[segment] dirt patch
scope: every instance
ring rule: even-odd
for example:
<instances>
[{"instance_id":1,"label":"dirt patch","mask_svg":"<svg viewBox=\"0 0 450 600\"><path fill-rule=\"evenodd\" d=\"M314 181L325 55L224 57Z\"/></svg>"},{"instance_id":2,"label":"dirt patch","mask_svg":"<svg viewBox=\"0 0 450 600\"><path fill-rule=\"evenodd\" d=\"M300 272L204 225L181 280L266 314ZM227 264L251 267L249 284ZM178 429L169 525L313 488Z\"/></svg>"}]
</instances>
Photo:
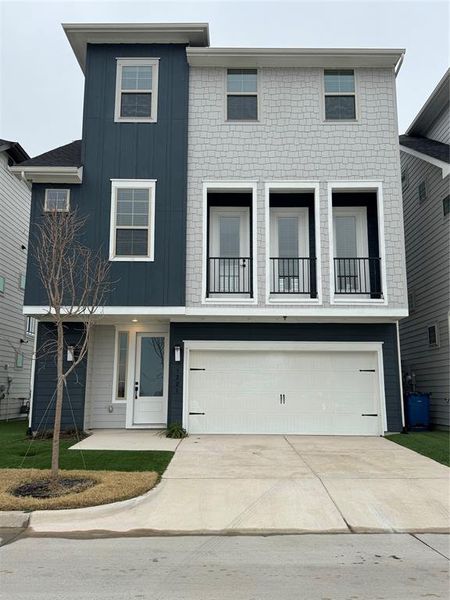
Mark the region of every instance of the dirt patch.
<instances>
[{"instance_id":1,"label":"dirt patch","mask_svg":"<svg viewBox=\"0 0 450 600\"><path fill-rule=\"evenodd\" d=\"M77 478L61 477L56 480L52 479L45 479L28 482L19 486L10 491L14 496L19 497L48 498L60 497L72 493L79 493L95 485L96 481L92 479L82 478Z\"/></svg>"},{"instance_id":2,"label":"dirt patch","mask_svg":"<svg viewBox=\"0 0 450 600\"><path fill-rule=\"evenodd\" d=\"M50 480L50 471L37 469L0 469L0 510L40 510L78 508L99 505L128 499L142 494L154 487L158 480L158 474L154 472L82 471L61 471L61 475L64 480L90 482L89 486L80 486L68 491L68 484L61 487L61 494L53 497L46 497L43 482ZM40 484L43 488L43 496L35 497L26 494L27 490L37 490ZM20 487L24 491L20 496L14 495Z\"/></svg>"}]
</instances>

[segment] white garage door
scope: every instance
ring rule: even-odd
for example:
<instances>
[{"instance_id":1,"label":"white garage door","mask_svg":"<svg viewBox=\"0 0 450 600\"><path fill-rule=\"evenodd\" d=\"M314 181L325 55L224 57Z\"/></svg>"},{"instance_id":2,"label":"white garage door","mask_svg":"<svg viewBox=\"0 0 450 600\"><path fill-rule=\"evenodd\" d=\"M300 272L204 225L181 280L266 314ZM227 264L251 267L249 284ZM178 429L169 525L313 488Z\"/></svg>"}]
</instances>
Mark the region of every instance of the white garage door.
<instances>
[{"instance_id":1,"label":"white garage door","mask_svg":"<svg viewBox=\"0 0 450 600\"><path fill-rule=\"evenodd\" d=\"M378 435L382 433L377 352L373 351L353 351L217 350L190 350L188 388L187 425L190 433L271 433L365 435Z\"/></svg>"}]
</instances>

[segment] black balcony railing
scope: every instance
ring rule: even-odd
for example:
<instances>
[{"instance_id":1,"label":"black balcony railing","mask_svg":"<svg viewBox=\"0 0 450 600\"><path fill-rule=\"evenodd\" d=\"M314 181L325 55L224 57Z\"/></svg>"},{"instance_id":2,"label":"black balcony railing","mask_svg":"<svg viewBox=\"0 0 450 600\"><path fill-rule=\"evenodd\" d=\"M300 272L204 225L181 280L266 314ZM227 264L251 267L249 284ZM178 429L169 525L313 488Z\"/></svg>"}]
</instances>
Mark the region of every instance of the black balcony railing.
<instances>
[{"instance_id":1,"label":"black balcony railing","mask_svg":"<svg viewBox=\"0 0 450 600\"><path fill-rule=\"evenodd\" d=\"M316 272L316 258L288 257L290 258L279 257L275 258L270 258L270 275L271 279L270 290L271 294L309 295L312 299L317 297Z\"/></svg>"},{"instance_id":2,"label":"black balcony railing","mask_svg":"<svg viewBox=\"0 0 450 600\"><path fill-rule=\"evenodd\" d=\"M253 278L253 265L251 257L236 257L228 258L220 257L208 257L207 280L207 295L216 294L244 294L253 297L253 288L252 284Z\"/></svg>"},{"instance_id":3,"label":"black balcony railing","mask_svg":"<svg viewBox=\"0 0 450 600\"><path fill-rule=\"evenodd\" d=\"M362 294L366 295L369 294L373 298L382 298L381 271L381 259L377 257L361 258L345 258L335 258L334 261L335 294Z\"/></svg>"}]
</instances>

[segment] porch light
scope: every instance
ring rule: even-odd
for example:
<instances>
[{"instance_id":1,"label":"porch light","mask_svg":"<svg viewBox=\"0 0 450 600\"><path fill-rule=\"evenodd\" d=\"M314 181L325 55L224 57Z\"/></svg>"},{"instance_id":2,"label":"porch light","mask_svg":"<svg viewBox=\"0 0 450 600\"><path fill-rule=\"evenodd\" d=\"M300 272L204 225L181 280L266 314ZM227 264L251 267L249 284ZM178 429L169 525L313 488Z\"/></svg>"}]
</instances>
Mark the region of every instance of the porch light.
<instances>
[{"instance_id":1,"label":"porch light","mask_svg":"<svg viewBox=\"0 0 450 600\"><path fill-rule=\"evenodd\" d=\"M180 362L181 360L181 349L180 345L175 345L174 348L174 358L175 362Z\"/></svg>"},{"instance_id":2,"label":"porch light","mask_svg":"<svg viewBox=\"0 0 450 600\"><path fill-rule=\"evenodd\" d=\"M134 323L137 323L138 321L138 319L132 319L133 324Z\"/></svg>"}]
</instances>

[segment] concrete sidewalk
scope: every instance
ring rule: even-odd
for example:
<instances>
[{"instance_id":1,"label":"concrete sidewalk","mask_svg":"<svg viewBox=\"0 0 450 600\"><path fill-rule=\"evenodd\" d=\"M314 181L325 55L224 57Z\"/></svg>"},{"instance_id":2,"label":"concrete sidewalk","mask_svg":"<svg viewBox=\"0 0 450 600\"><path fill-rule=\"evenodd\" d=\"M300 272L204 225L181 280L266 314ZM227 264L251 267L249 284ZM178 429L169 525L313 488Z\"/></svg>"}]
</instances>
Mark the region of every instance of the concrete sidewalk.
<instances>
[{"instance_id":1,"label":"concrete sidewalk","mask_svg":"<svg viewBox=\"0 0 450 600\"><path fill-rule=\"evenodd\" d=\"M87 509L36 512L31 514L30 527L37 532L83 532L97 530L112 532L144 531L158 533L214 533L403 532L449 532L449 468L382 438L293 436L194 436L182 441L160 484L144 496L124 502Z\"/></svg>"}]
</instances>

